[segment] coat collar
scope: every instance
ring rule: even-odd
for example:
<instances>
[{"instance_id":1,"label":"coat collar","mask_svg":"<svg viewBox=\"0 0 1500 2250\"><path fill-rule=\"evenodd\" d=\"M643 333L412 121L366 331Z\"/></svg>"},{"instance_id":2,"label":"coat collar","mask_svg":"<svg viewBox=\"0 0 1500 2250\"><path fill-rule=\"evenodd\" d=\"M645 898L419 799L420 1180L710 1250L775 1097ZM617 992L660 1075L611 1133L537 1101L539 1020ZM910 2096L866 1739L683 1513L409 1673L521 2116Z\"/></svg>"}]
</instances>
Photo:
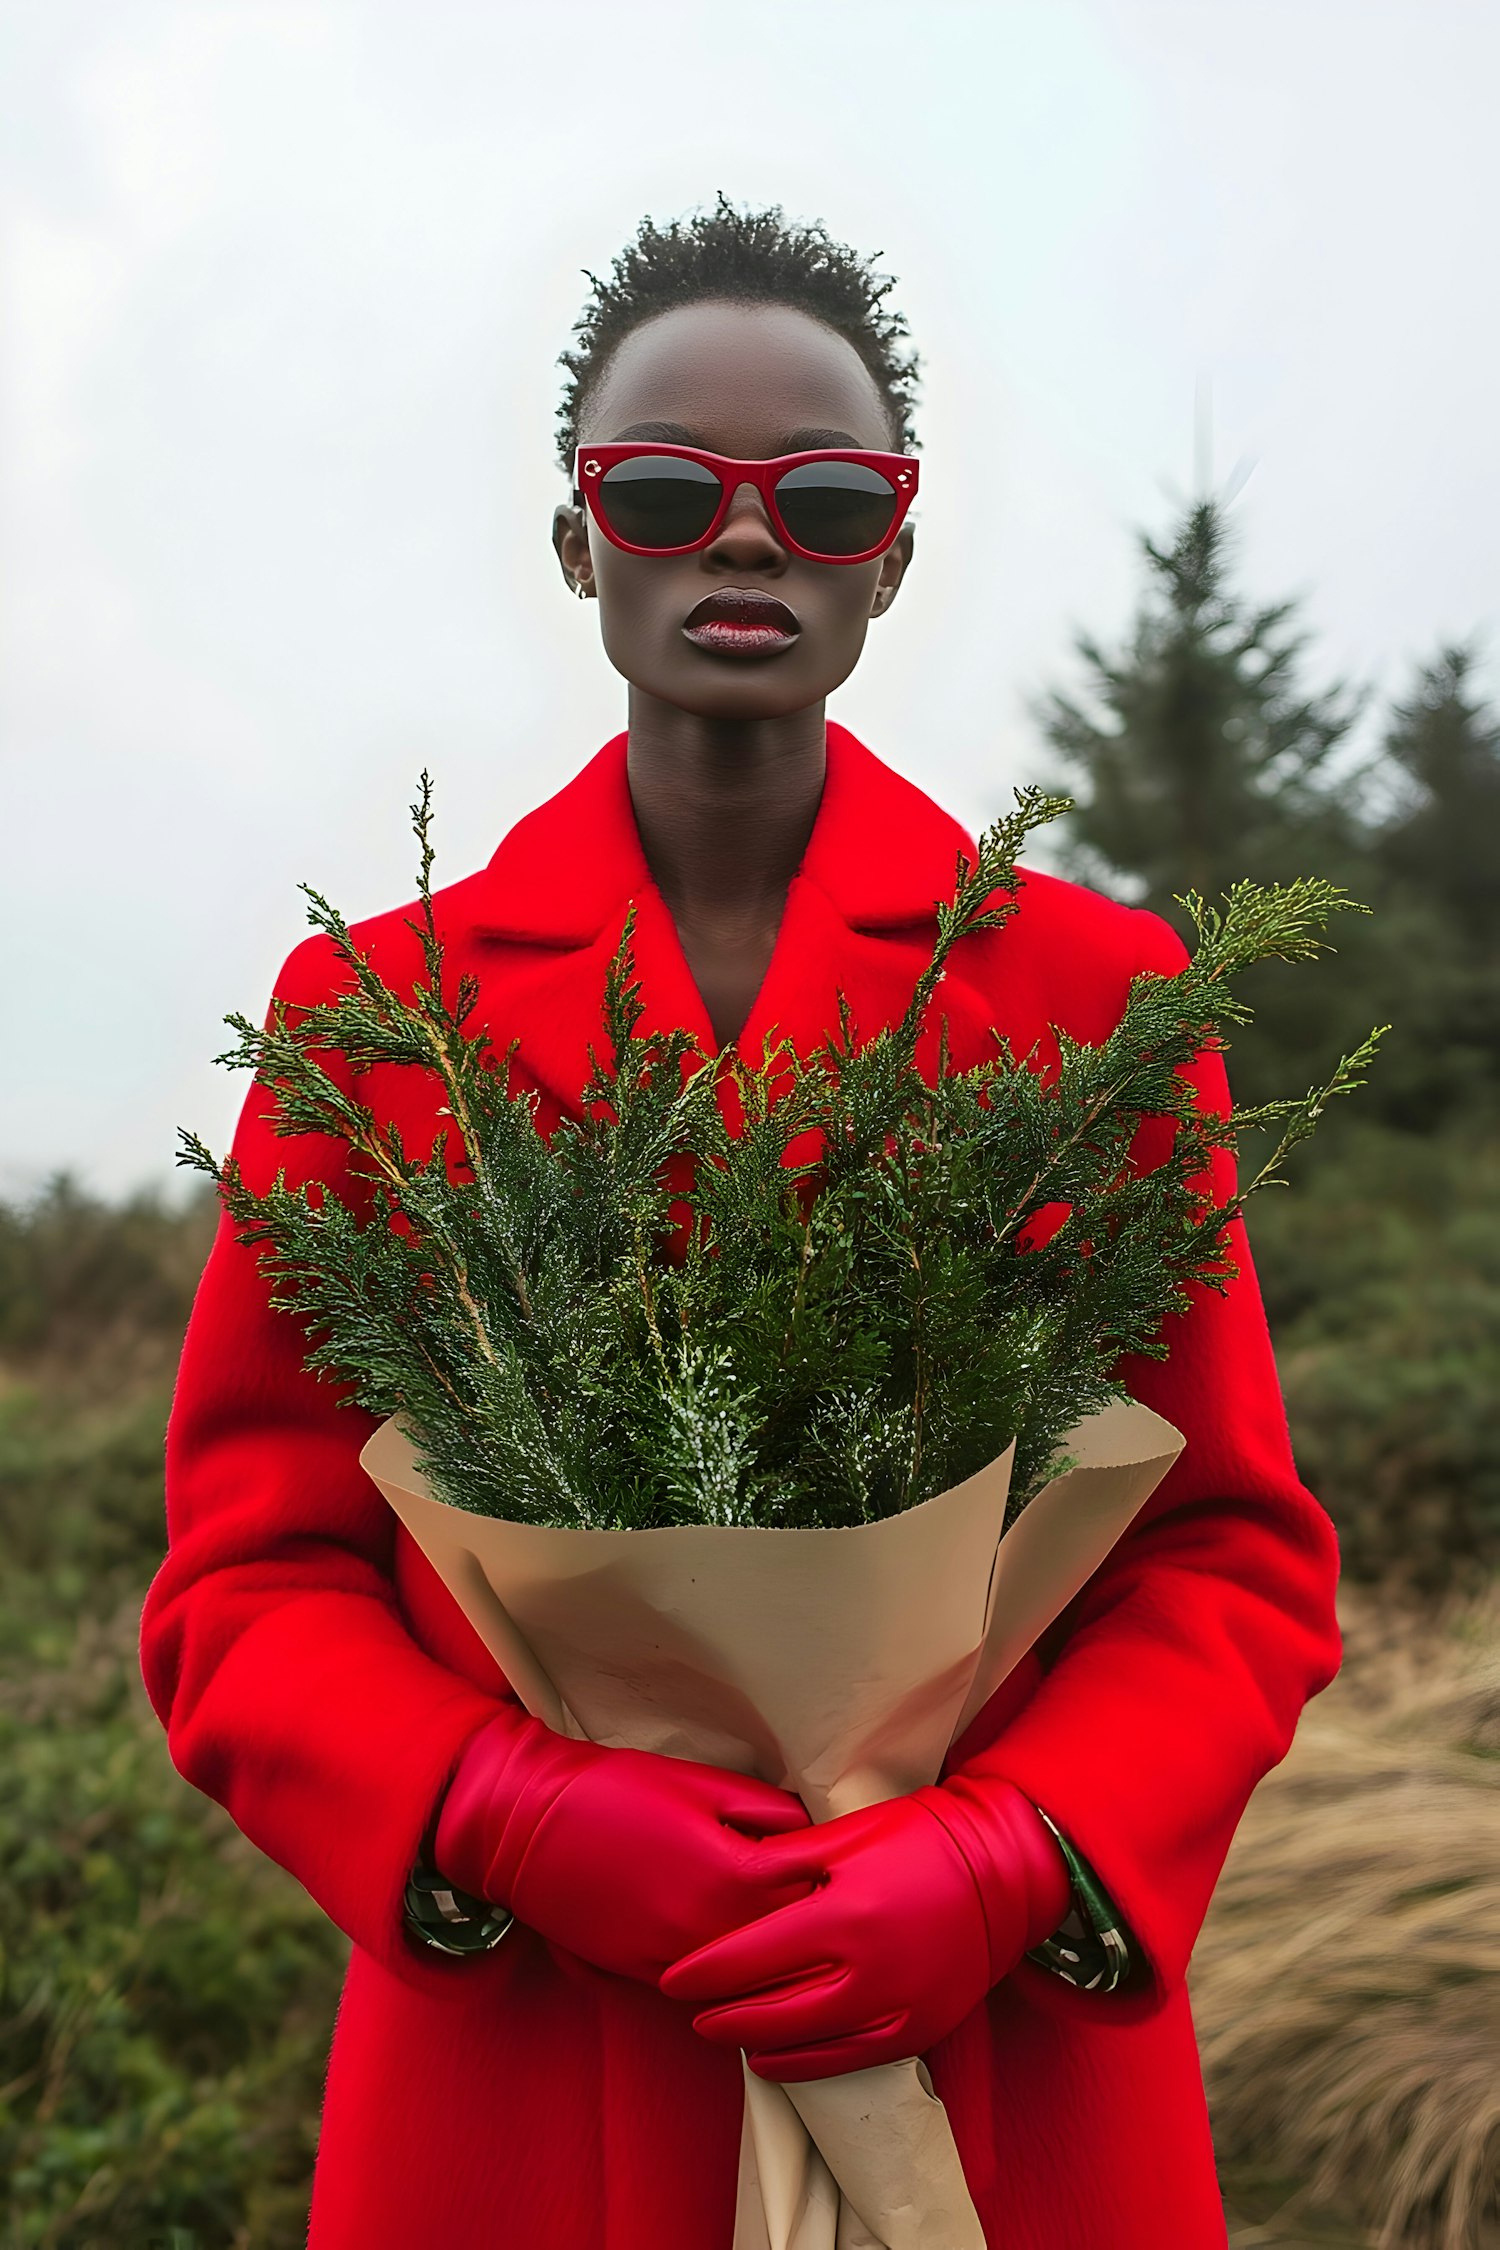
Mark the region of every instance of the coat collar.
<instances>
[{"instance_id":1,"label":"coat collar","mask_svg":"<svg viewBox=\"0 0 1500 2250\"><path fill-rule=\"evenodd\" d=\"M476 920L483 934L558 948L586 947L618 923L626 901L653 888L640 842L626 773L627 733L615 735L563 789L515 825L503 840L487 868ZM931 921L935 900L952 895L957 854L975 849L966 831L919 789L889 768L844 727L829 721L825 785L800 871L851 928L873 932Z\"/></svg>"}]
</instances>

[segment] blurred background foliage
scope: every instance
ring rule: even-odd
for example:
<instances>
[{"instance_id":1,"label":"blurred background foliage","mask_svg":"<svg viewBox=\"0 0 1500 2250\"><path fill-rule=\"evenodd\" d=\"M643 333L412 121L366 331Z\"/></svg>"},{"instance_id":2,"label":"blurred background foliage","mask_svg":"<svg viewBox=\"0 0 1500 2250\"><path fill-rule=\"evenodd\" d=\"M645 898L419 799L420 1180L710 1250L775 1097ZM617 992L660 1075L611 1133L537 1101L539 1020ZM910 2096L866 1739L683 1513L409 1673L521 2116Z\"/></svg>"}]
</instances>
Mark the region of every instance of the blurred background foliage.
<instances>
[{"instance_id":1,"label":"blurred background foliage","mask_svg":"<svg viewBox=\"0 0 1500 2250\"><path fill-rule=\"evenodd\" d=\"M1062 855L1066 873L1159 911L1189 932L1176 896L1194 887L1212 899L1240 876L1272 881L1315 871L1339 882L1372 912L1341 917L1331 934L1338 951L1309 971L1265 963L1242 980L1256 1019L1236 1036L1229 1067L1237 1097L1252 1104L1312 1084L1376 1022L1393 1026L1364 1090L1333 1109L1298 1160L1291 1188L1259 1198L1250 1225L1303 1469L1339 1525L1346 1571L1359 1579L1392 1576L1430 1594L1477 1583L1500 1562L1500 1133L1500 717L1480 693L1475 645L1437 649L1383 715L1347 684L1315 689L1307 679L1308 642L1293 604L1253 605L1236 586L1232 538L1222 509L1210 500L1188 510L1168 542L1141 541L1145 583L1134 627L1118 651L1079 640L1079 684L1044 698L1036 714L1057 783L1076 798ZM1360 716L1376 718L1373 747L1354 747Z\"/></svg>"},{"instance_id":2,"label":"blurred background foliage","mask_svg":"<svg viewBox=\"0 0 1500 2250\"><path fill-rule=\"evenodd\" d=\"M1500 1991L1500 1691L1494 1655L1500 1512L1500 723L1481 695L1474 647L1437 649L1355 750L1368 699L1343 684L1313 688L1295 607L1243 598L1223 512L1206 502L1144 550L1139 619L1122 649L1079 643L1077 680L1036 712L1052 773L1077 799L1066 847L1069 873L1180 919L1173 894L1251 876L1327 873L1376 910L1337 929L1339 954L1311 972L1258 971L1257 1014L1230 1059L1242 1099L1304 1085L1377 1020L1395 1025L1368 1089L1328 1118L1289 1191L1261 1197L1251 1226L1304 1473L1336 1518L1345 1560L1346 1672L1308 1714L1291 1757L1251 1804L1194 1963L1194 2000L1236 2244L1429 2244L1459 2250L1496 2240L1500 2121L1490 2064ZM0 1867L0 2245L5 2250L291 2250L303 2241L323 2067L345 1947L299 1889L174 1775L136 1670L139 1601L162 1550L161 1443L177 1349L214 1220L210 1205L148 1196L106 1206L62 1178L26 1205L0 1209Z\"/></svg>"},{"instance_id":3,"label":"blurred background foliage","mask_svg":"<svg viewBox=\"0 0 1500 2250\"><path fill-rule=\"evenodd\" d=\"M209 1200L171 1206L150 1196L109 1208L59 1180L28 1208L0 1213L0 1772L0 2201L6 2250L111 2244L113 2250L250 2250L302 2243L323 2065L345 1945L294 1883L249 1848L222 1813L176 1777L140 1681L136 1654L141 1595L163 1547L162 1438L177 1347L214 1222Z\"/></svg>"}]
</instances>

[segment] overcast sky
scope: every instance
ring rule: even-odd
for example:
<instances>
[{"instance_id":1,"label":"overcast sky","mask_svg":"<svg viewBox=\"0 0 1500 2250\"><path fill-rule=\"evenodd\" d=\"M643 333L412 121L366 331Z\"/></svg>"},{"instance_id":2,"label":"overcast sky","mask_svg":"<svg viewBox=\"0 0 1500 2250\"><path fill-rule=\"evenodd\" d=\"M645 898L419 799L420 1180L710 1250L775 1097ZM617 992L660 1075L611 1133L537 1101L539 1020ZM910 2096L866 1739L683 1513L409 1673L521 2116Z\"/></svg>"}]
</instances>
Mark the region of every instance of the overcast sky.
<instances>
[{"instance_id":1,"label":"overcast sky","mask_svg":"<svg viewBox=\"0 0 1500 2250\"><path fill-rule=\"evenodd\" d=\"M1195 479L1194 393L1212 390L1215 478L1255 464L1235 509L1251 589L1307 596L1315 679L1347 672L1397 692L1438 639L1489 627L1500 604L1497 260L1500 13L1491 0L902 0L761 0L752 8L402 0L13 0L0 7L0 780L3 799L0 1193L21 1194L62 1164L109 1192L169 1178L178 1123L225 1143L244 1085L211 1065L226 1008L261 1012L277 965L304 931L300 878L360 915L412 894L407 803L424 762L437 779L439 880L458 877L623 723L624 687L599 650L596 612L569 601L549 549L557 363L587 288L648 212L661 221L714 199L782 204L884 261L924 359L916 567L832 712L964 818L980 822L1039 761L1028 700L1070 674L1073 631L1119 632L1139 587L1135 532L1162 528Z\"/></svg>"}]
</instances>

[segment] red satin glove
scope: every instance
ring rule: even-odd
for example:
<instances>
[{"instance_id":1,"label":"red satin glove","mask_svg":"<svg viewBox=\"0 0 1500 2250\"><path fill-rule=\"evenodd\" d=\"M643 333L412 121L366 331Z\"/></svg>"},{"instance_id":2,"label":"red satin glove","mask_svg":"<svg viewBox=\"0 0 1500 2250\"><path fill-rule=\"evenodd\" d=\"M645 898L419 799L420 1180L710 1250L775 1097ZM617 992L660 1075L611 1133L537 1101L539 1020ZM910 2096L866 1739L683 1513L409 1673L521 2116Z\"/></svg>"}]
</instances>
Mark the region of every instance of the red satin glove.
<instances>
[{"instance_id":1,"label":"red satin glove","mask_svg":"<svg viewBox=\"0 0 1500 2250\"><path fill-rule=\"evenodd\" d=\"M667 1995L699 2006L694 2025L706 2039L745 2048L751 2068L762 2077L791 2082L832 2076L920 2054L950 2032L1029 1949L1054 1931L1066 1914L1071 1882L1057 1842L1028 1800L1009 1781L955 1776L942 1784L765 1844L765 1859L783 1884L809 1879L818 1886L811 1895L708 1945L670 1969L660 1981Z\"/></svg>"},{"instance_id":2,"label":"red satin glove","mask_svg":"<svg viewBox=\"0 0 1500 2250\"><path fill-rule=\"evenodd\" d=\"M508 1907L522 1923L600 1968L655 1984L669 1963L751 1918L807 1895L808 1879L768 1863L761 1840L808 1825L801 1801L775 1787L710 1766L626 1749L607 1749L563 1737L526 1713L507 1707L468 1742L445 1795L432 1850L437 1867L456 1887Z\"/></svg>"}]
</instances>

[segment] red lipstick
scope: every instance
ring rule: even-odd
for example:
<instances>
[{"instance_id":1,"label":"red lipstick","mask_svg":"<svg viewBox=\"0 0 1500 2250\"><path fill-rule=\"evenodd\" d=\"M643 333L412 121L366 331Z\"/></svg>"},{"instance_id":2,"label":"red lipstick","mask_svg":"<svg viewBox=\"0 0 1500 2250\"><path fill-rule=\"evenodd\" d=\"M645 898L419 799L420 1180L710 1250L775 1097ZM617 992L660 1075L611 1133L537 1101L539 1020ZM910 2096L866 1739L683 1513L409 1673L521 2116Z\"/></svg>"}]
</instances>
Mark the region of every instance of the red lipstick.
<instances>
[{"instance_id":1,"label":"red lipstick","mask_svg":"<svg viewBox=\"0 0 1500 2250\"><path fill-rule=\"evenodd\" d=\"M705 652L736 656L764 656L789 648L800 634L800 621L787 605L771 595L753 589L725 588L706 596L689 614L682 628L684 635Z\"/></svg>"}]
</instances>

